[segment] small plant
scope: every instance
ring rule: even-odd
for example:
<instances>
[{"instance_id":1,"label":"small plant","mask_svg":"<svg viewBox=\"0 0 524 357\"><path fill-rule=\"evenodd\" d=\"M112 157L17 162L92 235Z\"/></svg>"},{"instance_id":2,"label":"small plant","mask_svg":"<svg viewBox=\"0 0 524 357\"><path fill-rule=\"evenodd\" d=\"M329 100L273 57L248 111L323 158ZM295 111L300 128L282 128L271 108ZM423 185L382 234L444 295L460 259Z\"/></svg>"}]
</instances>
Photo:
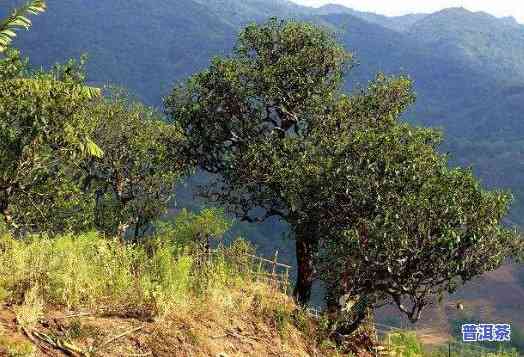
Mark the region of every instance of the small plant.
<instances>
[{"instance_id":1,"label":"small plant","mask_svg":"<svg viewBox=\"0 0 524 357\"><path fill-rule=\"evenodd\" d=\"M308 314L306 310L298 308L292 313L293 322L297 329L303 333L307 336L313 336L316 334L316 330L312 323L311 319Z\"/></svg>"},{"instance_id":2,"label":"small plant","mask_svg":"<svg viewBox=\"0 0 524 357\"><path fill-rule=\"evenodd\" d=\"M280 337L284 339L286 337L288 328L292 321L292 317L289 311L284 307L286 306L278 305L274 307L273 314L273 318L275 322L276 327L279 333Z\"/></svg>"},{"instance_id":3,"label":"small plant","mask_svg":"<svg viewBox=\"0 0 524 357\"><path fill-rule=\"evenodd\" d=\"M43 317L43 308L44 304L43 300L39 294L38 287L34 286L26 292L23 304L14 308L15 313L17 322L19 326L26 328L31 328L37 324L39 320Z\"/></svg>"},{"instance_id":4,"label":"small plant","mask_svg":"<svg viewBox=\"0 0 524 357\"><path fill-rule=\"evenodd\" d=\"M415 333L405 331L407 332L398 332L389 334L388 339L390 342L390 348L392 352L396 353L396 355L401 355L405 357L423 357L423 350L422 346Z\"/></svg>"}]
</instances>

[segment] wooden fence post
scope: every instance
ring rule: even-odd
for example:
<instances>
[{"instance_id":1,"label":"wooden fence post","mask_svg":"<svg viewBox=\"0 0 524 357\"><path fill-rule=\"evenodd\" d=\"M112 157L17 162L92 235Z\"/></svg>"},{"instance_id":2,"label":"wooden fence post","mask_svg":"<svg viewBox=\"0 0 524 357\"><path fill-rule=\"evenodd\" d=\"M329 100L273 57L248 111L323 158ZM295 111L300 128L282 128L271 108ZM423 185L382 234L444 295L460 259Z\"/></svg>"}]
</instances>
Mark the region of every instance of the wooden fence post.
<instances>
[{"instance_id":1,"label":"wooden fence post","mask_svg":"<svg viewBox=\"0 0 524 357\"><path fill-rule=\"evenodd\" d=\"M275 276L277 263L278 254L278 250L276 250L274 257L272 269L272 275Z\"/></svg>"}]
</instances>

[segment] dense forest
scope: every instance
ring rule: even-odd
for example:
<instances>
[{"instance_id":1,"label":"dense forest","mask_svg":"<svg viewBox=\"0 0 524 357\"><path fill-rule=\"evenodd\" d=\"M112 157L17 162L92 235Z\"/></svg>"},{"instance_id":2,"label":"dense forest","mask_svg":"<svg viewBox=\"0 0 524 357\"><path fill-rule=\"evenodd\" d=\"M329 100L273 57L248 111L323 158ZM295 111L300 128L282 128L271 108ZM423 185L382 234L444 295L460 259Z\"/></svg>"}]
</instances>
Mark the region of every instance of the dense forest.
<instances>
[{"instance_id":1,"label":"dense forest","mask_svg":"<svg viewBox=\"0 0 524 357\"><path fill-rule=\"evenodd\" d=\"M332 6L313 11L280 1L270 2L267 11L292 16L297 20L269 18L256 10L267 2L252 1L237 9L234 2L196 3L106 4L64 28L64 21L82 7L74 1L52 8L46 19L47 2L36 0L13 10L0 25L0 210L2 221L0 298L15 307L16 320L30 340L40 336L34 327L45 303L79 308L111 299L119 305L126 294L150 317L169 316L169 307L195 299L206 299L214 289L238 288L252 278L240 259L253 250L245 240L223 241L241 232L245 235L258 223L273 227L276 219L286 227L288 252L296 258L296 275L292 291L293 302L283 314L294 315L310 302L314 282L322 282L326 311L316 337L332 341L334 348L355 351L351 336L373 338L366 328L372 324L375 309L392 304L414 324L428 307L472 279L522 257L524 246L516 226L520 200L511 214L512 194L505 190L510 175L491 176L475 145L495 145L497 168L505 163L497 155L512 156L507 150L518 148L520 122L512 114L522 71L518 49L505 54L503 42L479 51L483 32L471 34L469 25L499 32L506 42L517 42L524 31L514 23L456 9L425 16L409 16L393 20ZM32 26L29 15L40 15L25 43L29 60L11 46L20 29ZM94 44L92 63L83 56L44 68L37 66L82 52ZM283 239L274 233L285 229L274 227L259 242L271 247ZM477 171L456 164L472 161L477 158ZM23 274L35 262L39 267L24 281ZM129 50L144 44L139 58ZM56 264L39 266L46 255ZM450 162L447 147L460 157ZM198 199L187 197L187 182ZM244 225L231 228L230 216ZM427 124L445 126L445 131L428 128ZM84 268L76 275L73 260ZM165 41L152 32L155 28L162 31ZM456 39L458 23L465 34ZM73 348L52 342L66 352ZM50 34L51 27L67 37ZM246 25L251 16L260 22ZM476 171L488 182L480 183Z\"/></svg>"}]
</instances>

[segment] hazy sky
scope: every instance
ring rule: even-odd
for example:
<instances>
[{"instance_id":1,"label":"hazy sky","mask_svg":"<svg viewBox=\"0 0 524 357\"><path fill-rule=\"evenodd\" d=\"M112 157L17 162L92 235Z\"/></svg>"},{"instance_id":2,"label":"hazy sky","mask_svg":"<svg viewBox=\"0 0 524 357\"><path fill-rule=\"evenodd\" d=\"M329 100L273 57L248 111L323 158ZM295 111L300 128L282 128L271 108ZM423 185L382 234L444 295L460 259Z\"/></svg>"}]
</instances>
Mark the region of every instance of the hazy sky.
<instances>
[{"instance_id":1,"label":"hazy sky","mask_svg":"<svg viewBox=\"0 0 524 357\"><path fill-rule=\"evenodd\" d=\"M309 6L319 6L330 3L336 3L341 4L359 11L367 11L392 16L401 15L409 13L428 13L433 12L450 7L463 7L472 11L482 11L487 12L499 17L506 16L514 16L520 23L524 23L524 1L520 0L422 0L321 0L291 0L297 3Z\"/></svg>"}]
</instances>

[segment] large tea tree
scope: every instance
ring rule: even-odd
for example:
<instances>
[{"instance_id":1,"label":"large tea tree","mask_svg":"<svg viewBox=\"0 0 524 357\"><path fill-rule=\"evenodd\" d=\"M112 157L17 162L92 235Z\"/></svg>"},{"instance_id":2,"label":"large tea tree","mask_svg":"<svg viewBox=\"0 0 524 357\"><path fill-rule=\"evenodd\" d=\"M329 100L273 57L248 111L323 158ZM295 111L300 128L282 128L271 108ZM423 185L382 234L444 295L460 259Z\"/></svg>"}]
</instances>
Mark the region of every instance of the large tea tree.
<instances>
[{"instance_id":1,"label":"large tea tree","mask_svg":"<svg viewBox=\"0 0 524 357\"><path fill-rule=\"evenodd\" d=\"M446 292L451 293L460 285L485 272L494 270L519 253L522 244L519 236L513 231L503 227L502 221L508 210L511 196L505 192L484 190L469 169L449 168L446 158L435 152L440 139L432 130L415 128L399 123L386 131L368 130L357 132L332 156L334 160L323 174L329 183L318 206L323 238L319 250L319 275L329 284L331 294L337 297L345 295L354 301L365 299L367 306L373 307L392 302L414 323L419 319L424 308Z\"/></svg>"},{"instance_id":2,"label":"large tea tree","mask_svg":"<svg viewBox=\"0 0 524 357\"><path fill-rule=\"evenodd\" d=\"M318 222L315 264L319 277L328 287L328 306L338 313L336 329L345 334L355 330L370 309L392 302L415 323L424 309L445 293L451 293L460 285L521 255L523 242L515 232L502 226L512 196L508 192L484 190L469 169L449 168L446 157L437 151L442 136L432 129L418 128L399 121L400 114L415 100L409 79L379 76L365 90L352 96L341 96L330 112L315 120L310 120L306 135L269 140L252 145L245 155L243 172L250 172L251 181L246 184L253 191L260 182L269 187L277 187L285 181L285 189L280 190L281 197L293 207L299 218L294 222L294 229L307 230L312 220ZM341 301L359 304L347 311L342 311Z\"/></svg>"},{"instance_id":3,"label":"large tea tree","mask_svg":"<svg viewBox=\"0 0 524 357\"><path fill-rule=\"evenodd\" d=\"M349 54L326 32L310 24L272 20L265 24L249 26L240 34L234 55L226 58L215 58L208 69L192 77L184 84L175 88L166 101L166 112L183 127L189 143L186 147L186 153L200 169L218 175L217 183L209 188L209 196L227 205L244 220L253 222L263 220L271 216L277 216L292 225L296 243L298 274L295 295L302 304L308 301L314 276L313 255L318 237L316 223L311 220L309 229L300 229L295 225L301 217L298 208L281 193L287 190L287 181L270 185L257 179L258 174L246 159L246 154L256 145L292 137L304 137L309 121L321 115L328 110L341 85L345 66L350 59ZM286 160L272 150L268 155L274 155L275 160Z\"/></svg>"}]
</instances>

